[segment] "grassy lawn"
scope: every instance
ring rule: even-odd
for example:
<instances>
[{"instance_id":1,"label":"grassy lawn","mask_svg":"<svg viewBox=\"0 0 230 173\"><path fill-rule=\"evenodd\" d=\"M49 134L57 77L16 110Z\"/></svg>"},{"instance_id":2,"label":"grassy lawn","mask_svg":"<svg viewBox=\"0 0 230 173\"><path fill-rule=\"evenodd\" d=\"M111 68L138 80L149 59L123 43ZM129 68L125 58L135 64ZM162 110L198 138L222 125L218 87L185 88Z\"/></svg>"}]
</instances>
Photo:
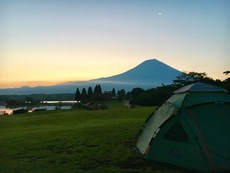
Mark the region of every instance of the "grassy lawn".
<instances>
[{"instance_id":1,"label":"grassy lawn","mask_svg":"<svg viewBox=\"0 0 230 173\"><path fill-rule=\"evenodd\" d=\"M80 109L72 110L68 110L48 111L17 115L15 116L0 116L0 172L50 172L141 172L177 172L167 168L153 166L143 160L135 151L135 141L140 128L145 120L153 110L153 107L138 107L133 109L129 109L118 102L108 103L109 110L98 110L92 111Z\"/></svg>"}]
</instances>

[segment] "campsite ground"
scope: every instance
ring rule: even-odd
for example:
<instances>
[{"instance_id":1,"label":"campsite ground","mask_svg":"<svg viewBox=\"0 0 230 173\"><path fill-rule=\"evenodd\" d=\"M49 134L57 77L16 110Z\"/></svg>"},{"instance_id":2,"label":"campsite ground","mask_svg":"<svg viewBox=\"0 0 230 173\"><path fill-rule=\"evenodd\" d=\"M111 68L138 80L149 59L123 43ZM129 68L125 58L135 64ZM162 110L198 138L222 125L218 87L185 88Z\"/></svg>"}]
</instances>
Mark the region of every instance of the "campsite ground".
<instances>
[{"instance_id":1,"label":"campsite ground","mask_svg":"<svg viewBox=\"0 0 230 173\"><path fill-rule=\"evenodd\" d=\"M163 167L155 166L145 162L135 151L135 141L139 130L144 121L153 110L153 107L138 107L133 109L129 109L119 102L110 102L108 105L109 109L92 111L82 109L49 111L31 113L14 116L0 116L0 172L90 172L138 172L142 173L153 172L161 173L174 172L178 171Z\"/></svg>"}]
</instances>

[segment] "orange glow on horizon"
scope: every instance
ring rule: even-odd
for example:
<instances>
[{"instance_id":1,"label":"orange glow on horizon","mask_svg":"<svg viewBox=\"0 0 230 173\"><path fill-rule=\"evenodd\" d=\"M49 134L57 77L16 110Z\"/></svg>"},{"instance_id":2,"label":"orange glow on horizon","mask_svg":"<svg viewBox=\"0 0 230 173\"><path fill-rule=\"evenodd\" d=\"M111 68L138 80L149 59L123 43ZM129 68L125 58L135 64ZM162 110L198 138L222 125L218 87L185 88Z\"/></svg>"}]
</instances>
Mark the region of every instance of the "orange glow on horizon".
<instances>
[{"instance_id":1,"label":"orange glow on horizon","mask_svg":"<svg viewBox=\"0 0 230 173\"><path fill-rule=\"evenodd\" d=\"M25 86L31 87L42 86L50 86L59 84L63 84L68 82L72 82L70 81L27 81L23 82L19 81L21 82L11 82L3 83L5 84L0 83L0 87L1 89L8 88L17 88Z\"/></svg>"}]
</instances>

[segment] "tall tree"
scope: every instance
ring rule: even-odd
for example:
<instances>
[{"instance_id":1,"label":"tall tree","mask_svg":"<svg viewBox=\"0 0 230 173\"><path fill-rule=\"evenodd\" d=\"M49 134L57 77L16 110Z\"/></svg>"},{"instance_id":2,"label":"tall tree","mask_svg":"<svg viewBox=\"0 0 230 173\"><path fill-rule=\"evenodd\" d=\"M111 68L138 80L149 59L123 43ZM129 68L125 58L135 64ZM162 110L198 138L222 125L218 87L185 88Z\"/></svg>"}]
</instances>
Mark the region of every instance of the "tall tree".
<instances>
[{"instance_id":1,"label":"tall tree","mask_svg":"<svg viewBox=\"0 0 230 173\"><path fill-rule=\"evenodd\" d=\"M114 88L112 90L112 97L115 97L116 96L116 92Z\"/></svg>"},{"instance_id":2,"label":"tall tree","mask_svg":"<svg viewBox=\"0 0 230 173\"><path fill-rule=\"evenodd\" d=\"M82 95L86 95L86 89L84 87L82 90Z\"/></svg>"},{"instance_id":3,"label":"tall tree","mask_svg":"<svg viewBox=\"0 0 230 173\"><path fill-rule=\"evenodd\" d=\"M229 91L230 93L230 78L225 79L222 83L222 87L223 87Z\"/></svg>"},{"instance_id":4,"label":"tall tree","mask_svg":"<svg viewBox=\"0 0 230 173\"><path fill-rule=\"evenodd\" d=\"M99 83L98 88L98 93L101 94L102 94L102 89Z\"/></svg>"},{"instance_id":5,"label":"tall tree","mask_svg":"<svg viewBox=\"0 0 230 173\"><path fill-rule=\"evenodd\" d=\"M92 87L89 87L88 90L87 94L90 95L94 94L93 93Z\"/></svg>"},{"instance_id":6,"label":"tall tree","mask_svg":"<svg viewBox=\"0 0 230 173\"><path fill-rule=\"evenodd\" d=\"M120 89L122 90L118 90L117 95L119 100L123 100L125 97L126 93L124 89Z\"/></svg>"},{"instance_id":7,"label":"tall tree","mask_svg":"<svg viewBox=\"0 0 230 173\"><path fill-rule=\"evenodd\" d=\"M80 94L79 88L77 88L75 94L75 99L76 101L80 101L80 97L81 93Z\"/></svg>"},{"instance_id":8,"label":"tall tree","mask_svg":"<svg viewBox=\"0 0 230 173\"><path fill-rule=\"evenodd\" d=\"M144 92L144 89L140 88L135 88L130 92L131 96L131 98L135 103L136 98Z\"/></svg>"},{"instance_id":9,"label":"tall tree","mask_svg":"<svg viewBox=\"0 0 230 173\"><path fill-rule=\"evenodd\" d=\"M94 88L94 94L97 93L98 93L98 86L97 84Z\"/></svg>"},{"instance_id":10,"label":"tall tree","mask_svg":"<svg viewBox=\"0 0 230 173\"><path fill-rule=\"evenodd\" d=\"M95 94L101 94L102 92L102 90L100 84L99 84L95 86L94 91Z\"/></svg>"},{"instance_id":11,"label":"tall tree","mask_svg":"<svg viewBox=\"0 0 230 173\"><path fill-rule=\"evenodd\" d=\"M208 83L213 84L214 80L212 78L208 77L206 73L190 72L188 73L183 73L178 76L177 76L175 80L173 80L173 85L177 87L180 87L191 84L191 83L200 82Z\"/></svg>"}]
</instances>

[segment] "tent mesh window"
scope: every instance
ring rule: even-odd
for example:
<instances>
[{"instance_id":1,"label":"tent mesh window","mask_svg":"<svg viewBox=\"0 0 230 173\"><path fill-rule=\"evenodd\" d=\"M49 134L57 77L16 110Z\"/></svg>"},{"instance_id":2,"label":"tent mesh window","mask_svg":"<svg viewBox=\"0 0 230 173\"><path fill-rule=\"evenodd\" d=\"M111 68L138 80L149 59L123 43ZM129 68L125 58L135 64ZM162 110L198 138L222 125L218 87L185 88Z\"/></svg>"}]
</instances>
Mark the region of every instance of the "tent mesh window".
<instances>
[{"instance_id":1,"label":"tent mesh window","mask_svg":"<svg viewBox=\"0 0 230 173\"><path fill-rule=\"evenodd\" d=\"M182 142L187 142L189 139L183 127L180 123L176 123L166 132L165 137L165 139L173 141Z\"/></svg>"}]
</instances>

